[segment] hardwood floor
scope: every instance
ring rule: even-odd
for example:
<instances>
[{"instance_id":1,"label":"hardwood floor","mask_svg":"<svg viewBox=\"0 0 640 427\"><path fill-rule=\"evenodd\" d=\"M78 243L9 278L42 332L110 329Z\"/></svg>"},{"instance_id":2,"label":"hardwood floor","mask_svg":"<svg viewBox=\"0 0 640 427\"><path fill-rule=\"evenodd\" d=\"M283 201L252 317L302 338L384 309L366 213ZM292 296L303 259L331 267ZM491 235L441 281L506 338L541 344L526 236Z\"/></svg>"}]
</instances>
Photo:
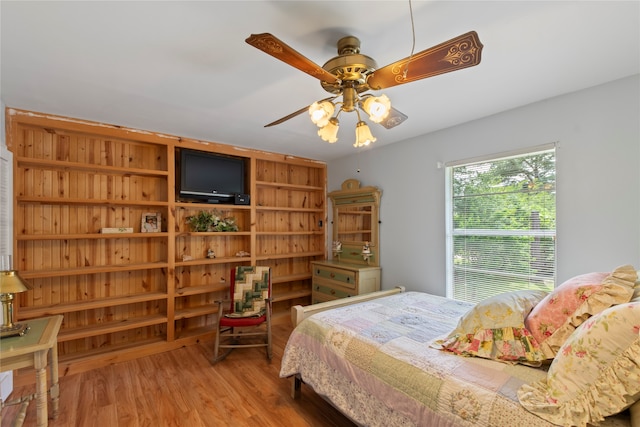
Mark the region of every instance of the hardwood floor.
<instances>
[{"instance_id":1,"label":"hardwood floor","mask_svg":"<svg viewBox=\"0 0 640 427\"><path fill-rule=\"evenodd\" d=\"M290 394L291 380L279 378L280 364L284 347L291 330L289 325L273 325L273 360L268 363L263 348L239 349L234 351L223 361L215 365L210 364L213 354L213 342L206 342L172 351L117 364L66 377L60 379L60 412L57 420L49 420L49 426L125 426L129 427L148 426L158 427L171 426L191 427L206 426L354 426L354 424L308 387L303 386L301 399L293 400ZM36 426L36 402L30 402L24 426ZM13 406L2 410L2 427L11 425L11 420L19 407ZM32 387L15 388L10 398L34 391Z\"/></svg>"}]
</instances>

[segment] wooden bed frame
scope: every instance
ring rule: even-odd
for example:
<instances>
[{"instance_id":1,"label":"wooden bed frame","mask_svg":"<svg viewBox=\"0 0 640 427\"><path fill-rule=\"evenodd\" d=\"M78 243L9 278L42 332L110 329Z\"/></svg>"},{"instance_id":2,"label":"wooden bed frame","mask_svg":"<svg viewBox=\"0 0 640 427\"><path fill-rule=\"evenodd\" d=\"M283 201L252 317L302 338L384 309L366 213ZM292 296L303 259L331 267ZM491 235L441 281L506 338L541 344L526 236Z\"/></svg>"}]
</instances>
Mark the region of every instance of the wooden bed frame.
<instances>
[{"instance_id":1,"label":"wooden bed frame","mask_svg":"<svg viewBox=\"0 0 640 427\"><path fill-rule=\"evenodd\" d=\"M306 318L316 313L335 308L346 306L357 303L367 301L400 293L405 292L405 287L401 286L397 286L390 290L386 290L369 293L356 296L319 303L306 306L298 305L291 307L291 319L293 327L295 327Z\"/></svg>"}]
</instances>

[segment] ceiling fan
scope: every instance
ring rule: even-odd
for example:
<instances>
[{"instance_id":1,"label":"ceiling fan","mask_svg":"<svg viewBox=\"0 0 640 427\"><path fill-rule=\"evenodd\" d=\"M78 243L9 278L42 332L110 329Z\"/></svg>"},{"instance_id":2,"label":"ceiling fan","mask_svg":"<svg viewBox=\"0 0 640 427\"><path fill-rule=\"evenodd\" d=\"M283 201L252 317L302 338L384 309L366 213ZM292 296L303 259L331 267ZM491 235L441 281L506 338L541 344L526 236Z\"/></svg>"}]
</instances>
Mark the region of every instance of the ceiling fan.
<instances>
[{"instance_id":1,"label":"ceiling fan","mask_svg":"<svg viewBox=\"0 0 640 427\"><path fill-rule=\"evenodd\" d=\"M323 88L332 95L266 125L265 127L278 125L308 110L312 121L320 128L318 134L324 141L336 142L339 123L337 117L342 112L357 112L358 122L356 126L356 147L367 145L375 140L365 122L361 120L359 110L363 111L369 115L369 119L389 129L394 127L406 120L407 116L391 106L389 100L385 95L375 96L368 92L372 90L379 90L474 66L480 63L483 46L474 30L457 37L380 68L372 58L360 53L360 40L353 36L342 37L337 43L338 56L331 58L321 67L269 33L253 34L245 40L250 45L302 71L319 80ZM342 101L334 101L342 95ZM338 106L337 114L332 116Z\"/></svg>"}]
</instances>

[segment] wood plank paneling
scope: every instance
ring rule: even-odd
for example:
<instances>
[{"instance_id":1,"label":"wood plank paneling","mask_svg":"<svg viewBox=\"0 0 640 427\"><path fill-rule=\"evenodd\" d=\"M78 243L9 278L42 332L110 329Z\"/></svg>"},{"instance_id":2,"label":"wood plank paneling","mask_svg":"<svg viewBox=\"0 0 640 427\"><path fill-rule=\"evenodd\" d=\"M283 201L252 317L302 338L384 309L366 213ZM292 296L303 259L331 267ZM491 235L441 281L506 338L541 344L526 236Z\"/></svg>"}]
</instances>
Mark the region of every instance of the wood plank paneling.
<instances>
[{"instance_id":1,"label":"wood plank paneling","mask_svg":"<svg viewBox=\"0 0 640 427\"><path fill-rule=\"evenodd\" d=\"M256 151L74 119L7 108L7 145L14 154L15 267L32 283L34 290L20 295L15 314L22 320L53 313L64 315L59 351L66 372L77 372L112 362L194 343L211 335L215 312L213 301L226 295L231 268L241 264L271 265L274 272L274 318L288 320L291 305L310 303L311 282L310 261L325 258L326 164L276 153ZM175 152L182 147L245 158L252 204L244 206L183 203L175 195ZM236 218L240 232L192 233L185 219L203 209ZM157 212L162 216L161 233L141 233L140 223L144 214ZM119 235L101 234L102 227L132 227L134 232ZM215 259L206 258L209 248L217 254Z\"/></svg>"}]
</instances>

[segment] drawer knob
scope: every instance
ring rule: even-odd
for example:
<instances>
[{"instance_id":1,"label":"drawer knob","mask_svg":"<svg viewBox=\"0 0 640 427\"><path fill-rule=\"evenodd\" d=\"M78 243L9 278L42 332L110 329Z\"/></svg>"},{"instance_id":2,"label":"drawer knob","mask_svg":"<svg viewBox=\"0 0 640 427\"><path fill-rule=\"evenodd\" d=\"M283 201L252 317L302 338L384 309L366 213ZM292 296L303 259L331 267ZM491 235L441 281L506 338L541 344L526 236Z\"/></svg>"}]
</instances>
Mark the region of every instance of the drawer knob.
<instances>
[{"instance_id":1,"label":"drawer knob","mask_svg":"<svg viewBox=\"0 0 640 427\"><path fill-rule=\"evenodd\" d=\"M331 289L330 293L332 294L330 295L335 295L336 291L333 289Z\"/></svg>"},{"instance_id":2,"label":"drawer knob","mask_svg":"<svg viewBox=\"0 0 640 427\"><path fill-rule=\"evenodd\" d=\"M333 273L331 273L330 276L332 279L335 278L335 274Z\"/></svg>"}]
</instances>

